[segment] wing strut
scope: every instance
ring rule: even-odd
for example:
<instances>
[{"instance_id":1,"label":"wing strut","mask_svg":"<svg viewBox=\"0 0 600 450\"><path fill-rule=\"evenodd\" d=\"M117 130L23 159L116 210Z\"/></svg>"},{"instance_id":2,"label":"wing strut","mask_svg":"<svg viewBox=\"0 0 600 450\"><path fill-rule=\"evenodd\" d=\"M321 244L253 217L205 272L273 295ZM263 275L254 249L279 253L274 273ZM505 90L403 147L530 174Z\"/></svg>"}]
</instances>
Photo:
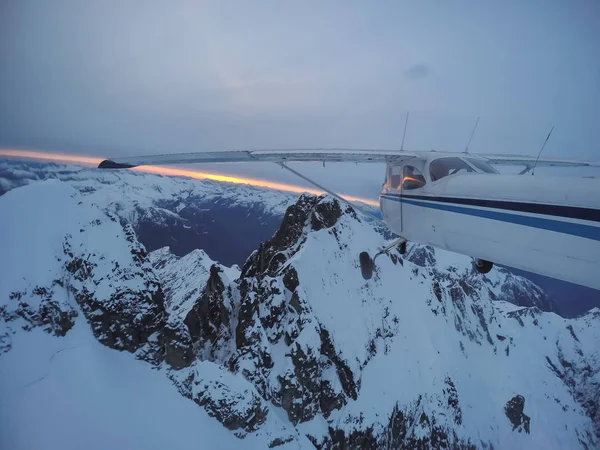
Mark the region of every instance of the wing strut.
<instances>
[{"instance_id":1,"label":"wing strut","mask_svg":"<svg viewBox=\"0 0 600 450\"><path fill-rule=\"evenodd\" d=\"M323 186L310 179L304 175L288 166L284 163L279 163L280 166L318 188L328 193L341 202L349 205L363 214L368 216L379 224L383 226L387 229L389 228L386 223L370 212L366 209L359 206L345 199L339 195Z\"/></svg>"}]
</instances>

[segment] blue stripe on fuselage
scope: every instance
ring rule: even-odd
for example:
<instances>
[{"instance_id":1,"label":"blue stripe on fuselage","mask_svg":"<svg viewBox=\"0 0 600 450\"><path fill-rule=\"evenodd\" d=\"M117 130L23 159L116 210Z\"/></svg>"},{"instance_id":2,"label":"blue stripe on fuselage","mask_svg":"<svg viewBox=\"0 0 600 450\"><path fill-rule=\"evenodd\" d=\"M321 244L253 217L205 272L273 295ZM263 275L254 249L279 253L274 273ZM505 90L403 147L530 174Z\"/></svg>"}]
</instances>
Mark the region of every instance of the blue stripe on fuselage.
<instances>
[{"instance_id":1,"label":"blue stripe on fuselage","mask_svg":"<svg viewBox=\"0 0 600 450\"><path fill-rule=\"evenodd\" d=\"M600 241L600 227L597 227L565 221L560 221L544 218L527 216L516 214L458 206L454 204L444 204L434 203L427 201L408 199L393 195L385 194L381 195L384 199L391 200L413 205L474 216L511 223L577 236Z\"/></svg>"}]
</instances>

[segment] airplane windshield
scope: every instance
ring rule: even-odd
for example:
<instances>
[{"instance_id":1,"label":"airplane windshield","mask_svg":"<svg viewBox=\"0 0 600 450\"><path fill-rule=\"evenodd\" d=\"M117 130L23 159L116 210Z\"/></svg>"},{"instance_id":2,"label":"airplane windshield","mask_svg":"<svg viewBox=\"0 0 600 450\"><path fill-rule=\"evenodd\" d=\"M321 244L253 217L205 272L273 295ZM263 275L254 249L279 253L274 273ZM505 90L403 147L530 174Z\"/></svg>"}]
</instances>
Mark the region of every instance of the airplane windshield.
<instances>
[{"instance_id":1,"label":"airplane windshield","mask_svg":"<svg viewBox=\"0 0 600 450\"><path fill-rule=\"evenodd\" d=\"M430 175L433 182L449 175L453 175L459 173L474 172L473 168L460 158L456 157L447 157L441 158L435 160L430 163Z\"/></svg>"},{"instance_id":2,"label":"airplane windshield","mask_svg":"<svg viewBox=\"0 0 600 450\"><path fill-rule=\"evenodd\" d=\"M472 164L474 166L479 170L485 173L489 173L498 174L498 171L495 169L489 164L481 160L476 159L472 158L467 158L468 162Z\"/></svg>"}]
</instances>

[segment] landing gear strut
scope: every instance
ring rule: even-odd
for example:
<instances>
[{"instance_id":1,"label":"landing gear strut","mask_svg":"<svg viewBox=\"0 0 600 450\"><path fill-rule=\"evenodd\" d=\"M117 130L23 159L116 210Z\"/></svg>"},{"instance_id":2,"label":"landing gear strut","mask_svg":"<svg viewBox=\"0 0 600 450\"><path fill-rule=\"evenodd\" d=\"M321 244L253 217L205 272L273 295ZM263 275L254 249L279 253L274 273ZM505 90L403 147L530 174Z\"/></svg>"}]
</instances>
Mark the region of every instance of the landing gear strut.
<instances>
[{"instance_id":1,"label":"landing gear strut","mask_svg":"<svg viewBox=\"0 0 600 450\"><path fill-rule=\"evenodd\" d=\"M370 256L368 252L361 252L359 256L359 260L361 268L361 272L364 279L367 280L371 279L375 268L375 259L379 256L383 254L387 254L391 249L397 246L399 250L400 254L404 255L406 252L406 247L407 241L403 238L399 238L387 246L383 248L372 258Z\"/></svg>"},{"instance_id":2,"label":"landing gear strut","mask_svg":"<svg viewBox=\"0 0 600 450\"><path fill-rule=\"evenodd\" d=\"M493 267L493 263L489 261L479 259L475 259L475 266L478 273L482 274L486 274L490 272Z\"/></svg>"}]
</instances>

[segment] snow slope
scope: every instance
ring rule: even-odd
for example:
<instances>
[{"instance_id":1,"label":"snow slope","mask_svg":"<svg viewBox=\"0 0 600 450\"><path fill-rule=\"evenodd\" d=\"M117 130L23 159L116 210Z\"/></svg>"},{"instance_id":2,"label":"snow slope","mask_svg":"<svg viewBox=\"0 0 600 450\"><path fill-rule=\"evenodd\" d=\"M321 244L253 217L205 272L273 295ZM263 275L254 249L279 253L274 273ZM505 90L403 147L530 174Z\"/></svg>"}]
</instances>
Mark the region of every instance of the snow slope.
<instances>
[{"instance_id":1,"label":"snow slope","mask_svg":"<svg viewBox=\"0 0 600 450\"><path fill-rule=\"evenodd\" d=\"M54 449L166 449L230 449L239 447L239 440L207 414L203 409L181 396L171 382L160 372L149 370L147 363L133 359L129 354L112 350L100 344L92 335L86 322L82 319L65 338L50 338L40 330L14 335L12 351L1 357L2 364L0 394L0 448L15 450ZM249 438L243 442L246 448L266 448L266 442Z\"/></svg>"}]
</instances>

